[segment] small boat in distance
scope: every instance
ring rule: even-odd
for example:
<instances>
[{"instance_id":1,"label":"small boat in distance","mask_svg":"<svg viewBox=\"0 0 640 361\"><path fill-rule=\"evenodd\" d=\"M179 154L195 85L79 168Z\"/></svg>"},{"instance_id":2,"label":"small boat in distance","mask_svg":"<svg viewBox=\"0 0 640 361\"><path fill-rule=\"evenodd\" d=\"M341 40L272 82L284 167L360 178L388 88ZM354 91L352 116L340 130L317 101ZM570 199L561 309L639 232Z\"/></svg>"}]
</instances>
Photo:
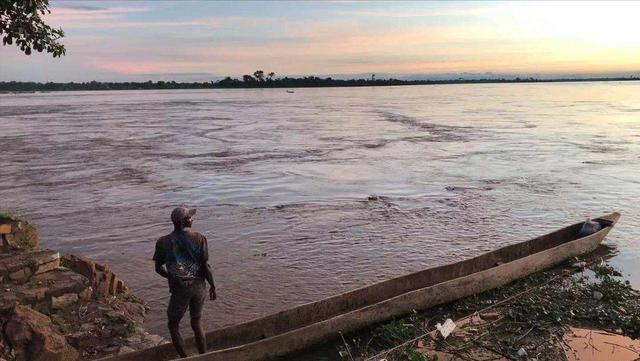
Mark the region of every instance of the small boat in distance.
<instances>
[{"instance_id":1,"label":"small boat in distance","mask_svg":"<svg viewBox=\"0 0 640 361\"><path fill-rule=\"evenodd\" d=\"M570 258L591 252L596 249L621 216L616 212L594 219L603 227L598 232L582 237L578 236L584 222L576 223L536 238L514 244L451 264L434 267L378 283L247 322L208 332L206 336L208 353L189 357L183 360L200 361L264 361L283 356L338 337L342 333L348 333L420 310L503 286L515 280L557 265ZM171 343L160 346L106 358L101 360L118 361L169 360L178 357ZM196 353L194 339L185 341L192 354Z\"/></svg>"},{"instance_id":2,"label":"small boat in distance","mask_svg":"<svg viewBox=\"0 0 640 361\"><path fill-rule=\"evenodd\" d=\"M287 93L296 93L292 90L286 90Z\"/></svg>"}]
</instances>

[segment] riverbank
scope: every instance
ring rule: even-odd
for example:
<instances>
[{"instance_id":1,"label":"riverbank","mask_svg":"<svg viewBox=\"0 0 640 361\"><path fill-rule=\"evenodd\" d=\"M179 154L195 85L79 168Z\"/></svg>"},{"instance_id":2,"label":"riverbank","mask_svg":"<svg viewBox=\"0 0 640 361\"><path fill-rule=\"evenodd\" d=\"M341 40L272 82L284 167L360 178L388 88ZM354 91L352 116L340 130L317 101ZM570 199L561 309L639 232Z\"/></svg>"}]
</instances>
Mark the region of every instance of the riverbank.
<instances>
[{"instance_id":1,"label":"riverbank","mask_svg":"<svg viewBox=\"0 0 640 361\"><path fill-rule=\"evenodd\" d=\"M384 324L354 335L345 335L341 344L337 346L337 352L343 360L358 361L404 360L415 361L448 360L583 360L634 360L640 357L640 342L632 340L640 336L640 292L632 288L622 275L605 261L610 254L603 246L599 251L579 259L573 259L555 268L523 278L504 287L460 300ZM444 325L447 319L455 320L456 328L445 338L436 325Z\"/></svg>"},{"instance_id":2,"label":"riverbank","mask_svg":"<svg viewBox=\"0 0 640 361\"><path fill-rule=\"evenodd\" d=\"M593 355L609 358L614 353L616 360L633 360L640 356L640 344L630 339L640 337L640 294L612 267L604 261L611 255L610 249L602 246L598 251L579 259L574 258L557 267L516 281L504 287L401 318L352 335L345 335L336 350L340 359L352 361L410 360L414 361L451 360L601 360ZM1 216L0 231L3 240L0 255L0 279L3 284L0 294L0 321L2 325L0 356L8 360L86 360L152 347L166 342L162 337L147 333L142 327L147 308L142 301L129 293L124 283L106 267L85 258L39 249L39 238L36 229L28 223L13 217ZM446 324L454 320L455 326L450 336L439 330L438 324ZM585 354L585 349L591 350L591 356Z\"/></svg>"},{"instance_id":3,"label":"riverbank","mask_svg":"<svg viewBox=\"0 0 640 361\"><path fill-rule=\"evenodd\" d=\"M2 331L0 335L0 360L33 361L65 361L88 360L115 354L120 354L155 346L167 342L163 337L146 332L142 326L148 308L142 300L129 292L124 282L113 273L109 267L82 257L39 248L39 237L36 229L28 222L3 213L0 217L0 235L2 239L0 250L0 323Z\"/></svg>"}]
</instances>

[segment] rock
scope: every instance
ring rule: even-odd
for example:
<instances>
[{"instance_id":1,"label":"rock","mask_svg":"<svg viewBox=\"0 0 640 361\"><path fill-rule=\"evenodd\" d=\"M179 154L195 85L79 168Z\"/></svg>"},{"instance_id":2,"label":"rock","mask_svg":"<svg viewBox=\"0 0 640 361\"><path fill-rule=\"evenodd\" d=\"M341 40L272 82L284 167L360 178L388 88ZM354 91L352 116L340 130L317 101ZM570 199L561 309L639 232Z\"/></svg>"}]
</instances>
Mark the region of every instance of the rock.
<instances>
[{"instance_id":1,"label":"rock","mask_svg":"<svg viewBox=\"0 0 640 361\"><path fill-rule=\"evenodd\" d=\"M127 314L134 317L144 319L146 312L146 308L141 304L133 302L124 302L122 305L126 313Z\"/></svg>"},{"instance_id":2,"label":"rock","mask_svg":"<svg viewBox=\"0 0 640 361\"><path fill-rule=\"evenodd\" d=\"M91 298L93 294L93 290L91 286L89 286L84 290L78 293L79 300L80 299L84 301L88 301Z\"/></svg>"},{"instance_id":3,"label":"rock","mask_svg":"<svg viewBox=\"0 0 640 361\"><path fill-rule=\"evenodd\" d=\"M96 328L96 326L94 324L90 323L85 323L80 326L80 331L86 333L90 333L90 332L95 330Z\"/></svg>"},{"instance_id":4,"label":"rock","mask_svg":"<svg viewBox=\"0 0 640 361\"><path fill-rule=\"evenodd\" d=\"M21 284L27 281L28 280L32 273L31 269L26 267L15 271L8 276L13 282L17 284Z\"/></svg>"},{"instance_id":5,"label":"rock","mask_svg":"<svg viewBox=\"0 0 640 361\"><path fill-rule=\"evenodd\" d=\"M120 321L125 320L127 319L124 312L110 309L111 310L109 310L105 312L105 316L110 319L116 321Z\"/></svg>"},{"instance_id":6,"label":"rock","mask_svg":"<svg viewBox=\"0 0 640 361\"><path fill-rule=\"evenodd\" d=\"M145 341L147 341L151 343L155 346L167 343L168 342L166 339L161 336L153 334L147 334L149 335L145 335Z\"/></svg>"},{"instance_id":7,"label":"rock","mask_svg":"<svg viewBox=\"0 0 640 361\"><path fill-rule=\"evenodd\" d=\"M2 245L2 250L4 251L8 251L16 249L17 247L16 243L14 239L14 235L10 233L9 234L5 234L1 235Z\"/></svg>"},{"instance_id":8,"label":"rock","mask_svg":"<svg viewBox=\"0 0 640 361\"><path fill-rule=\"evenodd\" d=\"M142 342L142 338L143 336L139 334L136 334L125 339L128 344L136 344Z\"/></svg>"},{"instance_id":9,"label":"rock","mask_svg":"<svg viewBox=\"0 0 640 361\"><path fill-rule=\"evenodd\" d=\"M9 289L4 289L0 294L0 312L4 312L5 311L12 308L15 304L18 304L21 300L21 299L13 290Z\"/></svg>"},{"instance_id":10,"label":"rock","mask_svg":"<svg viewBox=\"0 0 640 361\"><path fill-rule=\"evenodd\" d=\"M27 271L31 274L35 273L35 274L47 272L58 267L60 259L59 253L49 250L37 250L33 251L15 251L0 254L0 275L9 277L9 275L21 271Z\"/></svg>"},{"instance_id":11,"label":"rock","mask_svg":"<svg viewBox=\"0 0 640 361\"><path fill-rule=\"evenodd\" d=\"M29 302L29 301L35 304L39 302L44 300L46 296L46 289L44 288L22 288L21 286L20 291L20 295L25 302Z\"/></svg>"},{"instance_id":12,"label":"rock","mask_svg":"<svg viewBox=\"0 0 640 361\"><path fill-rule=\"evenodd\" d=\"M49 272L55 270L59 268L60 264L59 254L57 254L58 258L50 262L38 265L37 269L35 273L35 274L39 274Z\"/></svg>"},{"instance_id":13,"label":"rock","mask_svg":"<svg viewBox=\"0 0 640 361\"><path fill-rule=\"evenodd\" d=\"M603 294L601 292L595 291L593 293L593 298L596 300L601 300L603 298Z\"/></svg>"},{"instance_id":14,"label":"rock","mask_svg":"<svg viewBox=\"0 0 640 361\"><path fill-rule=\"evenodd\" d=\"M123 294L128 292L128 290L123 280L118 279L116 283L116 294Z\"/></svg>"},{"instance_id":15,"label":"rock","mask_svg":"<svg viewBox=\"0 0 640 361\"><path fill-rule=\"evenodd\" d=\"M12 232L12 228L11 224L0 224L0 235L9 234Z\"/></svg>"},{"instance_id":16,"label":"rock","mask_svg":"<svg viewBox=\"0 0 640 361\"><path fill-rule=\"evenodd\" d=\"M130 347L125 345L126 346L122 346L118 352L118 355L120 355L131 352L136 351L136 350Z\"/></svg>"},{"instance_id":17,"label":"rock","mask_svg":"<svg viewBox=\"0 0 640 361\"><path fill-rule=\"evenodd\" d=\"M0 215L0 279L3 285L0 289L0 361L5 361L2 357L18 361L76 361L80 357L87 359L102 356L105 349L107 353L121 354L167 342L161 336L147 334L141 326L148 308L133 295L128 295L125 283L114 274L109 267L84 258L68 255L61 259L59 252L38 249L38 236L34 228L26 222ZM47 316L36 310L52 314ZM77 307L67 307L81 302Z\"/></svg>"},{"instance_id":18,"label":"rock","mask_svg":"<svg viewBox=\"0 0 640 361\"><path fill-rule=\"evenodd\" d=\"M88 285L88 280L83 276L67 270L59 269L52 271L32 276L28 282L21 285L14 285L8 291L4 290L0 290L0 311L9 310L15 302L28 305L35 306L40 305L46 307L51 306L51 300L55 297L59 297L69 293L78 294L85 290Z\"/></svg>"},{"instance_id":19,"label":"rock","mask_svg":"<svg viewBox=\"0 0 640 361\"><path fill-rule=\"evenodd\" d=\"M115 335L121 338L125 338L129 337L132 333L134 326L131 322L125 322L127 321L120 323L116 323L109 326L112 335Z\"/></svg>"},{"instance_id":20,"label":"rock","mask_svg":"<svg viewBox=\"0 0 640 361\"><path fill-rule=\"evenodd\" d=\"M54 327L49 317L34 310L27 306L17 305L10 313L4 328L4 336L14 351L17 360L36 361L74 361L78 359L79 355L77 351L67 343L64 337Z\"/></svg>"},{"instance_id":21,"label":"rock","mask_svg":"<svg viewBox=\"0 0 640 361\"><path fill-rule=\"evenodd\" d=\"M127 292L127 289L123 281L116 277L109 267L92 261L91 260L73 255L63 255L63 265L71 270L88 278L91 282L92 289L95 295L100 296L113 296Z\"/></svg>"},{"instance_id":22,"label":"rock","mask_svg":"<svg viewBox=\"0 0 640 361\"><path fill-rule=\"evenodd\" d=\"M91 280L95 275L95 263L85 258L66 254L62 256L62 264L73 271L82 275L86 277Z\"/></svg>"},{"instance_id":23,"label":"rock","mask_svg":"<svg viewBox=\"0 0 640 361\"><path fill-rule=\"evenodd\" d=\"M76 303L78 300L78 294L74 293L68 293L57 297L55 296L51 297L51 308L55 310L57 309L61 309L69 305Z\"/></svg>"},{"instance_id":24,"label":"rock","mask_svg":"<svg viewBox=\"0 0 640 361\"><path fill-rule=\"evenodd\" d=\"M97 295L102 296L109 296L111 276L112 275L108 269L104 271L96 271L95 284L95 290Z\"/></svg>"},{"instance_id":25,"label":"rock","mask_svg":"<svg viewBox=\"0 0 640 361\"><path fill-rule=\"evenodd\" d=\"M85 290L88 286L88 280L83 276L67 270L62 269L40 274L32 277L32 282L37 284L39 282L47 289L46 296L49 297L58 297L70 293L77 294Z\"/></svg>"},{"instance_id":26,"label":"rock","mask_svg":"<svg viewBox=\"0 0 640 361\"><path fill-rule=\"evenodd\" d=\"M106 314L108 312L112 311L113 309L111 306L103 304L104 303L98 303L96 306L98 312L102 314Z\"/></svg>"}]
</instances>

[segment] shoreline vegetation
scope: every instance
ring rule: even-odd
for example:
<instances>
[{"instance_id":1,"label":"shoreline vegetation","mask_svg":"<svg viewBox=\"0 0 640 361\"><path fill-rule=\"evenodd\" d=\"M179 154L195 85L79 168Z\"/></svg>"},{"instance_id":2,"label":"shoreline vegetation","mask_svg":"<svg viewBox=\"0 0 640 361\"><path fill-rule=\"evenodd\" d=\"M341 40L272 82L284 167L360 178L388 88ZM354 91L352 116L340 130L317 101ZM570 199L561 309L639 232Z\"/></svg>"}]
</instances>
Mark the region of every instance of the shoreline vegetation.
<instances>
[{"instance_id":1,"label":"shoreline vegetation","mask_svg":"<svg viewBox=\"0 0 640 361\"><path fill-rule=\"evenodd\" d=\"M569 260L554 268L530 275L502 287L409 315L351 334L344 335L341 340L321 346L325 353L333 349L334 358L346 361L384 361L522 360L553 361L557 360L590 361L614 359L624 361L637 359L640 354L640 341L632 341L640 337L640 295L618 271L605 262L612 254L610 247L602 246L593 253ZM444 339L435 326L437 322L444 324L447 319L455 320L456 327L450 336ZM626 357L630 349L633 357ZM294 360L303 360L304 356Z\"/></svg>"},{"instance_id":2,"label":"shoreline vegetation","mask_svg":"<svg viewBox=\"0 0 640 361\"><path fill-rule=\"evenodd\" d=\"M65 83L53 82L35 82L7 81L0 82L0 93L66 91L141 90L180 89L235 89L258 88L304 88L327 87L362 87L385 86L433 85L456 84L528 83L592 82L597 81L640 81L640 76L616 77L566 78L559 78L555 79L526 77L504 78L495 78L428 80L403 80L391 78L385 79L376 79L374 74L368 79L334 79L330 77L324 78L309 76L298 78L285 77L275 78L275 73L271 72L265 76L263 71L258 70L251 75L243 75L242 79L227 77L218 81L198 82L155 81L137 82L100 82L96 81L84 82L69 82Z\"/></svg>"}]
</instances>

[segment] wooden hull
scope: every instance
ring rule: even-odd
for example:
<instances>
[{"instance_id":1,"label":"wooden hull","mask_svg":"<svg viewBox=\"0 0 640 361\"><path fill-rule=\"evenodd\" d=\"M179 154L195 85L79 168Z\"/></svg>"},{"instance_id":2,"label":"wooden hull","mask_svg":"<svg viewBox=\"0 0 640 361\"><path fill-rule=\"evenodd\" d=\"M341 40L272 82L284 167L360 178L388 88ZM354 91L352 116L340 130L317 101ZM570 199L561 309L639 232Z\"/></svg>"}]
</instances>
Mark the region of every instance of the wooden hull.
<instances>
[{"instance_id":1,"label":"wooden hull","mask_svg":"<svg viewBox=\"0 0 640 361\"><path fill-rule=\"evenodd\" d=\"M598 218L611 224L590 236L576 239L581 222L540 237L505 247L456 263L432 268L389 280L248 322L212 331L207 334L208 353L190 357L185 360L212 361L262 361L285 355L337 337L339 332L346 333L410 313L414 310L421 310L505 285L515 280L556 265L569 258L588 253L596 249L620 217L618 212ZM171 344L103 359L113 361L168 360L177 357ZM187 342L193 349L193 339Z\"/></svg>"}]
</instances>

